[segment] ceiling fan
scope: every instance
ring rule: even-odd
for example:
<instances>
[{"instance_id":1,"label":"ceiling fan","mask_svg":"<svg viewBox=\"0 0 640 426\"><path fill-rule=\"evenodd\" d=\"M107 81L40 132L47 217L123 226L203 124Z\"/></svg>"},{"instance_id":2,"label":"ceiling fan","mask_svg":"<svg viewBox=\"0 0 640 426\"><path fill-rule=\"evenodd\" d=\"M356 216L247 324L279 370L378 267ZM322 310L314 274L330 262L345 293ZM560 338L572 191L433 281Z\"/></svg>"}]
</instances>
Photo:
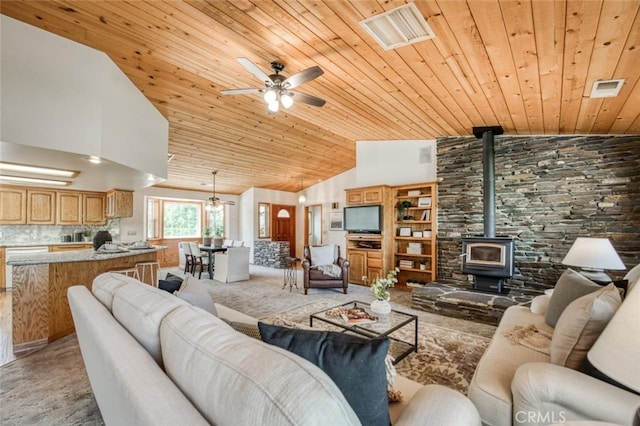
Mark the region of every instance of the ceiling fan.
<instances>
[{"instance_id":1,"label":"ceiling fan","mask_svg":"<svg viewBox=\"0 0 640 426\"><path fill-rule=\"evenodd\" d=\"M233 205L237 204L233 201L224 201L220 199L220 198L216 196L216 186L215 181L218 171L213 171L212 174L213 186L212 195L207 201L205 205L205 209L209 211L214 209L219 208L226 204L227 205Z\"/></svg>"},{"instance_id":2,"label":"ceiling fan","mask_svg":"<svg viewBox=\"0 0 640 426\"><path fill-rule=\"evenodd\" d=\"M263 82L265 86L264 88L249 88L225 90L221 92L224 95L236 95L241 94L264 93L264 98L268 105L269 112L277 112L280 104L286 108L290 108L294 101L298 101L310 105L320 107L325 104L325 100L306 94L290 90L304 83L315 79L324 73L322 69L318 66L311 67L297 73L287 78L279 73L285 68L282 63L275 61L270 63L272 69L274 73L269 76L248 59L240 56L237 60L250 72Z\"/></svg>"}]
</instances>

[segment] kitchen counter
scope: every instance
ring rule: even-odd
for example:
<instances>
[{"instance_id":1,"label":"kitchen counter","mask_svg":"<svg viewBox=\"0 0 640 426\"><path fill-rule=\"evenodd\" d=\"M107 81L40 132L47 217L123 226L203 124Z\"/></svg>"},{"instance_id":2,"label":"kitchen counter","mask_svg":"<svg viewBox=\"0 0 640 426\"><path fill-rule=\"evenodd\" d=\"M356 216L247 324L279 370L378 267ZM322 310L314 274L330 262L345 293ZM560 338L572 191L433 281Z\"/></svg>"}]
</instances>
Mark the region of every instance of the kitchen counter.
<instances>
[{"instance_id":1,"label":"kitchen counter","mask_svg":"<svg viewBox=\"0 0 640 426\"><path fill-rule=\"evenodd\" d=\"M98 260L112 259L139 255L147 253L153 253L167 248L162 246L155 246L148 249L124 249L122 252L114 253L95 251L93 249L77 250L58 252L41 253L31 254L27 256L13 256L5 262L8 265L31 265L57 263L78 262L84 262Z\"/></svg>"},{"instance_id":2,"label":"kitchen counter","mask_svg":"<svg viewBox=\"0 0 640 426\"><path fill-rule=\"evenodd\" d=\"M15 247L32 247L55 246L60 246L87 245L92 245L93 243L92 241L64 242L49 241L47 242L4 242L0 243L0 247L4 247L8 248Z\"/></svg>"},{"instance_id":3,"label":"kitchen counter","mask_svg":"<svg viewBox=\"0 0 640 426\"><path fill-rule=\"evenodd\" d=\"M41 348L51 342L74 332L74 326L67 298L67 288L76 285L83 285L90 289L95 278L102 273L110 271L135 268L137 263L157 262L159 252L167 248L162 246L156 246L150 249L130 250L118 253L97 253L91 249L41 253L34 253L27 256L16 255L7 260L7 264L11 265L13 286L12 295L12 315L13 351L17 354Z\"/></svg>"}]
</instances>

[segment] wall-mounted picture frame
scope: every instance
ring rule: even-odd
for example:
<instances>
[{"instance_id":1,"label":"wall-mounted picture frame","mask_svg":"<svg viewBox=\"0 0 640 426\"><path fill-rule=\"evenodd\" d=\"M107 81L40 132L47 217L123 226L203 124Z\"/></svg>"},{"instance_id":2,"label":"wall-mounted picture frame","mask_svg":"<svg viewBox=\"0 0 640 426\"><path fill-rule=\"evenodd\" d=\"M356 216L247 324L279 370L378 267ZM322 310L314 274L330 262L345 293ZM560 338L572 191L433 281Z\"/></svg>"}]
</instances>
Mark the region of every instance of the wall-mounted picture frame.
<instances>
[{"instance_id":1,"label":"wall-mounted picture frame","mask_svg":"<svg viewBox=\"0 0 640 426\"><path fill-rule=\"evenodd\" d=\"M432 199L433 198L429 196L427 197L422 197L418 198L418 207L431 207Z\"/></svg>"},{"instance_id":2,"label":"wall-mounted picture frame","mask_svg":"<svg viewBox=\"0 0 640 426\"><path fill-rule=\"evenodd\" d=\"M412 228L410 227L400 227L399 230L398 235L408 237L412 235Z\"/></svg>"},{"instance_id":3,"label":"wall-mounted picture frame","mask_svg":"<svg viewBox=\"0 0 640 426\"><path fill-rule=\"evenodd\" d=\"M339 231L343 230L343 213L341 212L330 212L329 219L329 230L334 231Z\"/></svg>"}]
</instances>

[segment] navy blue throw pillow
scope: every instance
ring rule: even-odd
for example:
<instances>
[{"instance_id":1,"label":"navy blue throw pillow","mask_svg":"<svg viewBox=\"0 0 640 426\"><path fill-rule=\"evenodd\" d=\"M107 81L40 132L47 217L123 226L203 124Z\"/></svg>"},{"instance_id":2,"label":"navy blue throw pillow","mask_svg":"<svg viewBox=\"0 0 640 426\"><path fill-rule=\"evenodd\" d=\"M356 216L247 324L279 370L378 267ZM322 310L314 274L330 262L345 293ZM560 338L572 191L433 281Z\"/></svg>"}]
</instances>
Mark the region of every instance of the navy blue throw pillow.
<instances>
[{"instance_id":1,"label":"navy blue throw pillow","mask_svg":"<svg viewBox=\"0 0 640 426\"><path fill-rule=\"evenodd\" d=\"M159 280L158 288L169 292L173 294L176 291L181 287L184 278L168 273L164 280Z\"/></svg>"},{"instance_id":2,"label":"navy blue throw pillow","mask_svg":"<svg viewBox=\"0 0 640 426\"><path fill-rule=\"evenodd\" d=\"M390 426L390 420L388 409L387 384L385 365L385 360L390 343L388 339L367 339L338 332L295 329L271 325L259 322L260 333L263 341L285 349L308 360L323 370L337 385L363 425L371 425Z\"/></svg>"}]
</instances>

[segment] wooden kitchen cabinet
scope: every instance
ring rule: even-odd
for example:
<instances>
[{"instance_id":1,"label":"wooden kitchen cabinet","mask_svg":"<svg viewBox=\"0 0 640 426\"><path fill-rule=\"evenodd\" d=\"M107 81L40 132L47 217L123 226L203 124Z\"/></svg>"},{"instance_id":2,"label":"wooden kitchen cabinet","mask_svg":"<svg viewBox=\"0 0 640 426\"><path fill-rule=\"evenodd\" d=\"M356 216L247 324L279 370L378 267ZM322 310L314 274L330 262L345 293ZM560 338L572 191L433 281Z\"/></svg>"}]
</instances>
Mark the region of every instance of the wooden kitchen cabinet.
<instances>
[{"instance_id":1,"label":"wooden kitchen cabinet","mask_svg":"<svg viewBox=\"0 0 640 426\"><path fill-rule=\"evenodd\" d=\"M4 290L6 287L6 251L5 247L0 247L0 291Z\"/></svg>"},{"instance_id":2,"label":"wooden kitchen cabinet","mask_svg":"<svg viewBox=\"0 0 640 426\"><path fill-rule=\"evenodd\" d=\"M56 221L56 191L52 190L30 189L27 192L27 224L40 225L53 225Z\"/></svg>"},{"instance_id":3,"label":"wooden kitchen cabinet","mask_svg":"<svg viewBox=\"0 0 640 426\"><path fill-rule=\"evenodd\" d=\"M0 189L0 224L7 225L26 224L27 214L27 193L26 189L2 186Z\"/></svg>"},{"instance_id":4,"label":"wooden kitchen cabinet","mask_svg":"<svg viewBox=\"0 0 640 426\"><path fill-rule=\"evenodd\" d=\"M60 225L81 225L83 217L82 212L82 192L68 192L57 192L57 196L56 200L57 206L56 222Z\"/></svg>"},{"instance_id":5,"label":"wooden kitchen cabinet","mask_svg":"<svg viewBox=\"0 0 640 426\"><path fill-rule=\"evenodd\" d=\"M106 198L104 193L83 193L83 223L86 225L103 225L106 223L106 219L105 212L106 214L105 206Z\"/></svg>"},{"instance_id":6,"label":"wooden kitchen cabinet","mask_svg":"<svg viewBox=\"0 0 640 426\"><path fill-rule=\"evenodd\" d=\"M106 218L124 218L133 216L133 192L131 191L119 190L115 189L107 192L106 199Z\"/></svg>"},{"instance_id":7,"label":"wooden kitchen cabinet","mask_svg":"<svg viewBox=\"0 0 640 426\"><path fill-rule=\"evenodd\" d=\"M93 247L92 243L85 243L87 244L77 243L79 244L75 244L55 245L49 246L49 252L74 251L72 250L84 250L88 249L93 248Z\"/></svg>"}]
</instances>

